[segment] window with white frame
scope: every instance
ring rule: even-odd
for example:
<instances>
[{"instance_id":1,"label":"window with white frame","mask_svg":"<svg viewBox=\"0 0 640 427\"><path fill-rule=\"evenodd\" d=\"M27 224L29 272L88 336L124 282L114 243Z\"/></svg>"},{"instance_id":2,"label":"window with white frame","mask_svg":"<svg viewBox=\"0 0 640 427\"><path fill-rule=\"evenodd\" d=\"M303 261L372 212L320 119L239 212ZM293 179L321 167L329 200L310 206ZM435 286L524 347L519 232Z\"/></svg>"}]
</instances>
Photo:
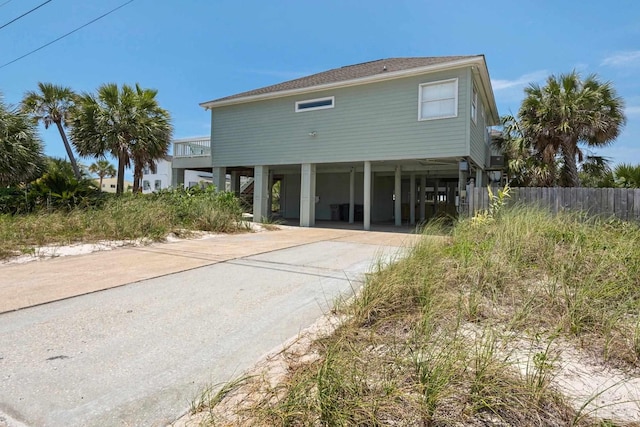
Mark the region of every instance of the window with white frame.
<instances>
[{"instance_id":1,"label":"window with white frame","mask_svg":"<svg viewBox=\"0 0 640 427\"><path fill-rule=\"evenodd\" d=\"M150 190L150 182L147 180L143 180L143 190Z\"/></svg>"},{"instance_id":2,"label":"window with white frame","mask_svg":"<svg viewBox=\"0 0 640 427\"><path fill-rule=\"evenodd\" d=\"M457 117L458 103L458 78L421 84L419 88L419 120L426 120L446 118Z\"/></svg>"},{"instance_id":3,"label":"window with white frame","mask_svg":"<svg viewBox=\"0 0 640 427\"><path fill-rule=\"evenodd\" d=\"M334 108L335 101L335 97L331 96L333 97L328 97L308 100L300 101L295 102L295 112L300 112L317 110L324 109Z\"/></svg>"},{"instance_id":4,"label":"window with white frame","mask_svg":"<svg viewBox=\"0 0 640 427\"><path fill-rule=\"evenodd\" d=\"M477 123L478 101L478 97L477 92L475 85L473 85L472 93L471 108L471 116L474 123Z\"/></svg>"},{"instance_id":5,"label":"window with white frame","mask_svg":"<svg viewBox=\"0 0 640 427\"><path fill-rule=\"evenodd\" d=\"M478 105L480 113L481 121L481 125L484 130L484 139L485 143L489 144L489 136L488 138L489 132L489 128L487 127L486 120L485 109L483 106L482 102Z\"/></svg>"},{"instance_id":6,"label":"window with white frame","mask_svg":"<svg viewBox=\"0 0 640 427\"><path fill-rule=\"evenodd\" d=\"M161 180L155 180L154 183L154 189L157 190L161 190L162 183Z\"/></svg>"}]
</instances>

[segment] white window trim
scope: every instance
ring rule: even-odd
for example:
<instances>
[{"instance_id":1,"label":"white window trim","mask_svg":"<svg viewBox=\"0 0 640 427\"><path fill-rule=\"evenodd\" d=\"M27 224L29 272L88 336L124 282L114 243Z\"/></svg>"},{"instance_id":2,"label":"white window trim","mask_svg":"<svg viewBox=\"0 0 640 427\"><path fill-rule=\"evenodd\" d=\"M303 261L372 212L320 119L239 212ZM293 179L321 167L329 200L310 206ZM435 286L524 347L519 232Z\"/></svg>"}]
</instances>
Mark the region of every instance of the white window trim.
<instances>
[{"instance_id":1,"label":"white window trim","mask_svg":"<svg viewBox=\"0 0 640 427\"><path fill-rule=\"evenodd\" d=\"M471 112L472 120L474 124L477 124L478 108L478 93L475 87L475 84L472 84L472 88L471 107Z\"/></svg>"},{"instance_id":2,"label":"white window trim","mask_svg":"<svg viewBox=\"0 0 640 427\"><path fill-rule=\"evenodd\" d=\"M418 102L418 121L438 120L442 119L453 118L458 117L458 78L452 78L454 79L449 79L423 83L419 85ZM455 82L454 105L454 114L449 116L430 117L426 118L422 118L422 88L426 86L438 85L439 84L448 83L451 82Z\"/></svg>"},{"instance_id":3,"label":"white window trim","mask_svg":"<svg viewBox=\"0 0 640 427\"><path fill-rule=\"evenodd\" d=\"M311 99L299 101L295 102L295 112L303 112L334 108L335 104L335 96L331 96L329 97ZM331 104L322 106L306 108L299 108L300 104L303 104L315 102L325 101L327 100L331 100Z\"/></svg>"}]
</instances>

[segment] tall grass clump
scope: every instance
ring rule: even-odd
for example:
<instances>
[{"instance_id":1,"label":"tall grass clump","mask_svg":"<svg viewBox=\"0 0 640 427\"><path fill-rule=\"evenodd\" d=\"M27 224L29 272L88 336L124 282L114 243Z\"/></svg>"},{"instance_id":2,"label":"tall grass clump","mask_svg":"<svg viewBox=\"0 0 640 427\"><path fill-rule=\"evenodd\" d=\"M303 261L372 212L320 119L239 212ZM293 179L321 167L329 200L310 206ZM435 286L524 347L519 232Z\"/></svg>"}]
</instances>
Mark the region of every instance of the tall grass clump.
<instances>
[{"instance_id":1,"label":"tall grass clump","mask_svg":"<svg viewBox=\"0 0 640 427\"><path fill-rule=\"evenodd\" d=\"M37 246L53 244L68 244L76 242L92 242L100 240L161 239L171 232L182 235L191 231L232 232L242 229L242 213L238 199L232 193L216 193L211 189L166 190L153 195L125 194L119 197L108 197L97 206L81 208L48 211L42 210L27 214L0 215L0 259L30 251Z\"/></svg>"},{"instance_id":2,"label":"tall grass clump","mask_svg":"<svg viewBox=\"0 0 640 427\"><path fill-rule=\"evenodd\" d=\"M351 302L336 309L346 319L332 335L315 342L309 352L319 355L308 362L291 362L288 375L275 385L268 382L252 404L241 409L244 422L221 424L211 417L211 425L399 425L403 426L488 425L548 426L563 425L606 425L583 415L555 387L553 381L558 365L557 346L572 345L599 357L599 363L639 367L640 332L640 287L638 276L640 265L640 229L634 224L567 213L553 214L539 208L502 205L476 218L459 220L451 230L436 224L427 225L419 242L408 250L405 257L370 274ZM237 409L226 407L226 413Z\"/></svg>"},{"instance_id":3,"label":"tall grass clump","mask_svg":"<svg viewBox=\"0 0 640 427\"><path fill-rule=\"evenodd\" d=\"M640 308L640 230L637 224L589 217L575 213L561 213L555 216L544 210L520 206L504 211L496 220L479 223L472 221L461 222L454 230L449 254L458 264L455 274L455 283L464 285L481 293L486 305L495 309L489 316L510 317L515 329L542 328L553 331L557 330L599 351L606 358L612 357L638 366L640 355L634 347L633 339Z\"/></svg>"}]
</instances>

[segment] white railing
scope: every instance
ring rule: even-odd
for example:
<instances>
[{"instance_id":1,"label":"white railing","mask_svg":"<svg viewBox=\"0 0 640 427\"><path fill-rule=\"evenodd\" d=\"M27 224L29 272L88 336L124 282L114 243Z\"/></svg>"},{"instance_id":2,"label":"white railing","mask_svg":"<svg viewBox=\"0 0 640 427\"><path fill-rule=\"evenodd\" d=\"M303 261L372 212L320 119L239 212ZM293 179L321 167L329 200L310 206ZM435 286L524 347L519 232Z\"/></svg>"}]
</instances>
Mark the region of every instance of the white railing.
<instances>
[{"instance_id":1,"label":"white railing","mask_svg":"<svg viewBox=\"0 0 640 427\"><path fill-rule=\"evenodd\" d=\"M198 138L193 138L177 140L173 141L173 156L177 158L194 157L205 157L211 155L210 137L200 137Z\"/></svg>"}]
</instances>

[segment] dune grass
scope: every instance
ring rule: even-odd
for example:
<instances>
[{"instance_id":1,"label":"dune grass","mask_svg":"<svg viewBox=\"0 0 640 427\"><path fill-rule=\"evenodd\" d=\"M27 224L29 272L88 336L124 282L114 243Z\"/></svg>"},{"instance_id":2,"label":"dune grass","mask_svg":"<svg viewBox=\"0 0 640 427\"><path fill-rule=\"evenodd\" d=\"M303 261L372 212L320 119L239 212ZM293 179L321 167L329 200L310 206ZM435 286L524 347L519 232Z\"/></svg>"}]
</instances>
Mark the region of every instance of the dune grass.
<instances>
[{"instance_id":1,"label":"dune grass","mask_svg":"<svg viewBox=\"0 0 640 427\"><path fill-rule=\"evenodd\" d=\"M338 308L347 320L330 336L316 341L309 350L321 356L304 363L291 363L285 380L273 385L267 380L251 389L248 404L216 407L218 400L207 406L205 425L246 425L321 426L384 425L404 426L483 425L553 426L562 425L619 425L609 420L597 420L573 405L551 384L557 362L552 345L560 341L591 354L599 363L637 371L640 366L639 328L640 296L640 229L634 224L612 220L590 219L574 214L553 215L534 208L516 207L474 220L462 220L447 232L436 224L425 227L424 236L405 259L374 272L351 302ZM524 357L525 369L517 369L516 356ZM521 354L523 345L534 349ZM448 239L432 238L447 233Z\"/></svg>"},{"instance_id":2,"label":"dune grass","mask_svg":"<svg viewBox=\"0 0 640 427\"><path fill-rule=\"evenodd\" d=\"M38 246L54 244L69 244L79 242L92 242L103 240L163 239L168 233L184 234L190 231L233 232L243 228L239 200L229 193L215 193L203 190L190 190L188 191L168 191L155 195L136 195L126 194L120 197L111 197L100 206L87 208L78 208L68 211L43 211L21 215L0 215L0 259L31 251Z\"/></svg>"}]
</instances>

